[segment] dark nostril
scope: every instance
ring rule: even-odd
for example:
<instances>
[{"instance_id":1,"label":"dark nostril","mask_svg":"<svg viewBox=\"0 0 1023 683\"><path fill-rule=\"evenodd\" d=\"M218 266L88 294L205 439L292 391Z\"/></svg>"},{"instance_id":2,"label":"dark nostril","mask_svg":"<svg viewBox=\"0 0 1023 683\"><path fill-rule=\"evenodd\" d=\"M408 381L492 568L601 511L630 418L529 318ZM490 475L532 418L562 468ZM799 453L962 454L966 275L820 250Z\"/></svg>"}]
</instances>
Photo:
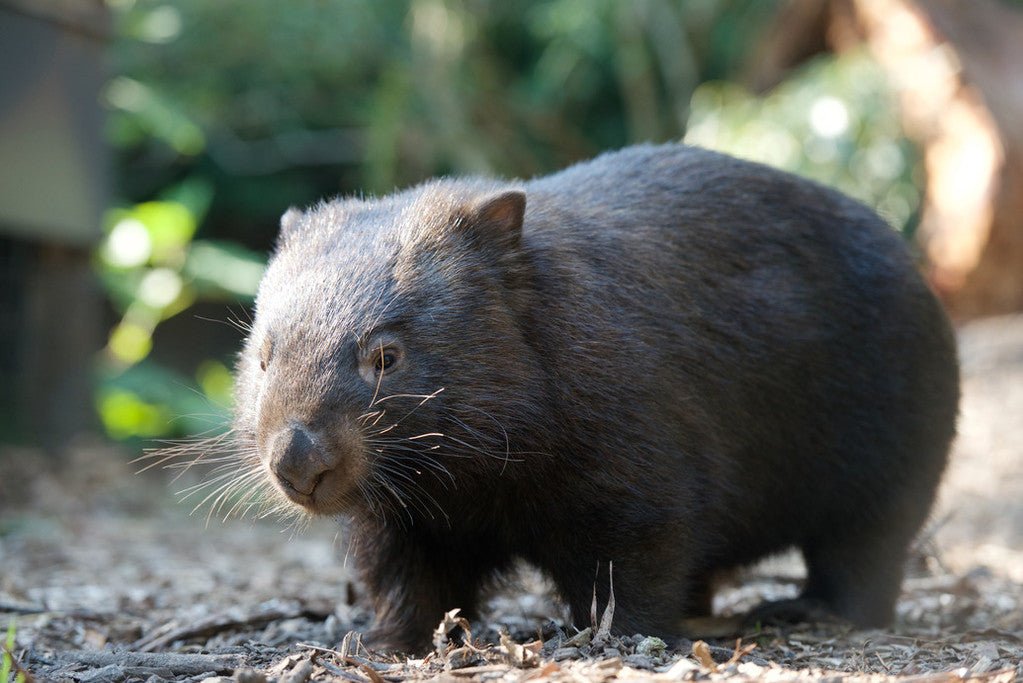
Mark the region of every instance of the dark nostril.
<instances>
[{"instance_id":1,"label":"dark nostril","mask_svg":"<svg viewBox=\"0 0 1023 683\"><path fill-rule=\"evenodd\" d=\"M281 483L301 494L311 495L330 467L311 435L302 425L295 424L282 431L275 437L271 447L271 455L270 466L271 470Z\"/></svg>"}]
</instances>

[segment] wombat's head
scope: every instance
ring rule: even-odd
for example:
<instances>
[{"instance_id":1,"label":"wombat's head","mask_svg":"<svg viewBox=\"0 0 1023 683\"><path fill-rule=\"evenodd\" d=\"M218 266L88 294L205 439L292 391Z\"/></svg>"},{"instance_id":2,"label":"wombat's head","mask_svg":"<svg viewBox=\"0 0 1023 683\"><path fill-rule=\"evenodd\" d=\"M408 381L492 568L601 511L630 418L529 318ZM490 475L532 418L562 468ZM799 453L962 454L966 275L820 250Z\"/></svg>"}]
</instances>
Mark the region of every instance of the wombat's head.
<instances>
[{"instance_id":1,"label":"wombat's head","mask_svg":"<svg viewBox=\"0 0 1023 683\"><path fill-rule=\"evenodd\" d=\"M337 200L302 213L291 209L283 218L278 248L259 287L254 322L237 367L236 433L251 446L275 491L313 515L365 511L443 518L446 502L500 475L512 455L507 433L530 412L538 382L537 370L518 315L528 298L528 274L520 239L526 196L520 191L481 182L441 180L379 201Z\"/></svg>"}]
</instances>

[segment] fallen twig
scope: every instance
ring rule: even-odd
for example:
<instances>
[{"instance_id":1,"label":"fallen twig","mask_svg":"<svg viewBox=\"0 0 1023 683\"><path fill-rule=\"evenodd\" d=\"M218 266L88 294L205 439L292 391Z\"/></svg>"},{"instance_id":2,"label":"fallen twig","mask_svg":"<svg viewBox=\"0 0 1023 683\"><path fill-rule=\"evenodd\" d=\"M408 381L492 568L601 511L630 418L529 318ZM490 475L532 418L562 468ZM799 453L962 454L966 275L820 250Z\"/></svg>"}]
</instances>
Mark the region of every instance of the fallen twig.
<instances>
[{"instance_id":1,"label":"fallen twig","mask_svg":"<svg viewBox=\"0 0 1023 683\"><path fill-rule=\"evenodd\" d=\"M176 674L195 675L208 672L229 673L245 664L244 660L236 655L216 655L165 653L152 653L128 651L62 651L55 653L55 660L61 664L83 664L94 667L102 667L114 665L126 668L139 668L166 669Z\"/></svg>"},{"instance_id":2,"label":"fallen twig","mask_svg":"<svg viewBox=\"0 0 1023 683\"><path fill-rule=\"evenodd\" d=\"M15 614L39 614L48 611L44 606L26 603L0 602L0 613Z\"/></svg>"},{"instance_id":3,"label":"fallen twig","mask_svg":"<svg viewBox=\"0 0 1023 683\"><path fill-rule=\"evenodd\" d=\"M323 619L330 614L311 609L307 606L299 604L277 605L252 613L243 615L228 613L216 614L192 623L180 625L174 622L167 623L132 643L131 649L140 652L151 652L166 646L176 641L194 638L207 638L225 631L244 628L260 628L274 621L302 617L310 617L316 619Z\"/></svg>"}]
</instances>

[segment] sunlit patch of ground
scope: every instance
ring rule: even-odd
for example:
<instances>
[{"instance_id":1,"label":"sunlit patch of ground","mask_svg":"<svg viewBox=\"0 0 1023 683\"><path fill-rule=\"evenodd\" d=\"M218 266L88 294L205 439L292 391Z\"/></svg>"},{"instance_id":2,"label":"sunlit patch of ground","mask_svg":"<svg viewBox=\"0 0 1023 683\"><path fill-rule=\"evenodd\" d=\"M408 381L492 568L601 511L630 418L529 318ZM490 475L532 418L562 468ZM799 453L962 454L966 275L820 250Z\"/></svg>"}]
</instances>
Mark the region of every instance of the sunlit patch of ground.
<instances>
[{"instance_id":1,"label":"sunlit patch of ground","mask_svg":"<svg viewBox=\"0 0 1023 683\"><path fill-rule=\"evenodd\" d=\"M496 594L486 624L472 624L475 646L445 645L425 659L393 659L366 652L348 632L365 626L368 619L345 567L345 550L335 525L320 521L299 534L282 533L274 522L209 522L173 502L160 475L137 477L109 447L80 447L72 464L57 476L43 474L31 451L3 453L5 504L0 522L0 619L15 618L17 661L40 678L75 681L194 680L234 676L236 680L392 681L408 678L475 680L614 680L821 679L854 676L856 680L1015 680L1023 673L1023 318L979 322L961 332L964 390L960 435L939 503L906 582L895 625L888 630L852 631L840 626L803 626L748 634L738 646L734 639L662 644L641 635L617 638L562 628L563 609L553 602L541 578L527 571L513 588ZM724 613L743 610L764 597L789 597L798 589L799 561L780 557L751 570L717 595L716 608Z\"/></svg>"}]
</instances>

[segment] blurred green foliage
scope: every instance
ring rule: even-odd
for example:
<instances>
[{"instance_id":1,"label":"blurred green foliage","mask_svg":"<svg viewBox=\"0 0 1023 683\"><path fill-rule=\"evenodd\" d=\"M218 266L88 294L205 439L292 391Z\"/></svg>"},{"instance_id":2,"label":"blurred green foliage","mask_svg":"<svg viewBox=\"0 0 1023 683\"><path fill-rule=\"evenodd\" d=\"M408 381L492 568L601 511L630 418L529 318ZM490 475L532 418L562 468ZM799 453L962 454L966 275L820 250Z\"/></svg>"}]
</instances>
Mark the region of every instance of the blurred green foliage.
<instances>
[{"instance_id":1,"label":"blurred green foliage","mask_svg":"<svg viewBox=\"0 0 1023 683\"><path fill-rule=\"evenodd\" d=\"M910 235L915 230L920 200L919 156L915 147L904 137L897 107L882 69L863 52L814 60L765 96L757 97L731 82L710 82L697 87L692 100L692 112L684 141L786 169L837 188L875 208L893 226Z\"/></svg>"},{"instance_id":2,"label":"blurred green foliage","mask_svg":"<svg viewBox=\"0 0 1023 683\"><path fill-rule=\"evenodd\" d=\"M918 161L901 131L881 72L862 54L820 57L766 96L750 95L739 84L780 4L777 0L314 0L174 0L106 0L116 14L116 37L110 50L112 76L103 95L109 110L109 138L118 151L121 201L108 212L107 237L95 260L121 320L112 329L96 400L108 433L118 438L190 435L226 419L230 398L229 348L213 359L197 354L186 369L161 363L153 339L162 323L204 302L249 306L280 214L290 205L304 205L337 193L383 193L440 173L491 173L527 178L632 142L681 138L791 169L839 187L877 207L899 227L911 227L918 197L912 178Z\"/></svg>"},{"instance_id":3,"label":"blurred green foliage","mask_svg":"<svg viewBox=\"0 0 1023 683\"><path fill-rule=\"evenodd\" d=\"M15 663L13 658L13 654L16 644L16 623L14 619L10 618L9 623L3 643L2 652L0 655L0 682L7 683L11 680L11 675L15 668ZM19 670L14 677L14 683L24 683L25 679L25 674Z\"/></svg>"},{"instance_id":4,"label":"blurred green foliage","mask_svg":"<svg viewBox=\"0 0 1023 683\"><path fill-rule=\"evenodd\" d=\"M195 434L226 421L231 388L208 377L231 375L222 362L198 359L193 382L147 360L152 349L154 332L159 323L188 309L199 299L232 301L236 296L250 302L264 268L263 257L234 243L195 238L196 230L210 203L211 187L199 180L190 180L169 188L160 198L108 211L106 236L96 256L97 267L112 304L122 318L110 332L101 383L97 396L97 408L107 432L115 438L153 437L184 433Z\"/></svg>"}]
</instances>

